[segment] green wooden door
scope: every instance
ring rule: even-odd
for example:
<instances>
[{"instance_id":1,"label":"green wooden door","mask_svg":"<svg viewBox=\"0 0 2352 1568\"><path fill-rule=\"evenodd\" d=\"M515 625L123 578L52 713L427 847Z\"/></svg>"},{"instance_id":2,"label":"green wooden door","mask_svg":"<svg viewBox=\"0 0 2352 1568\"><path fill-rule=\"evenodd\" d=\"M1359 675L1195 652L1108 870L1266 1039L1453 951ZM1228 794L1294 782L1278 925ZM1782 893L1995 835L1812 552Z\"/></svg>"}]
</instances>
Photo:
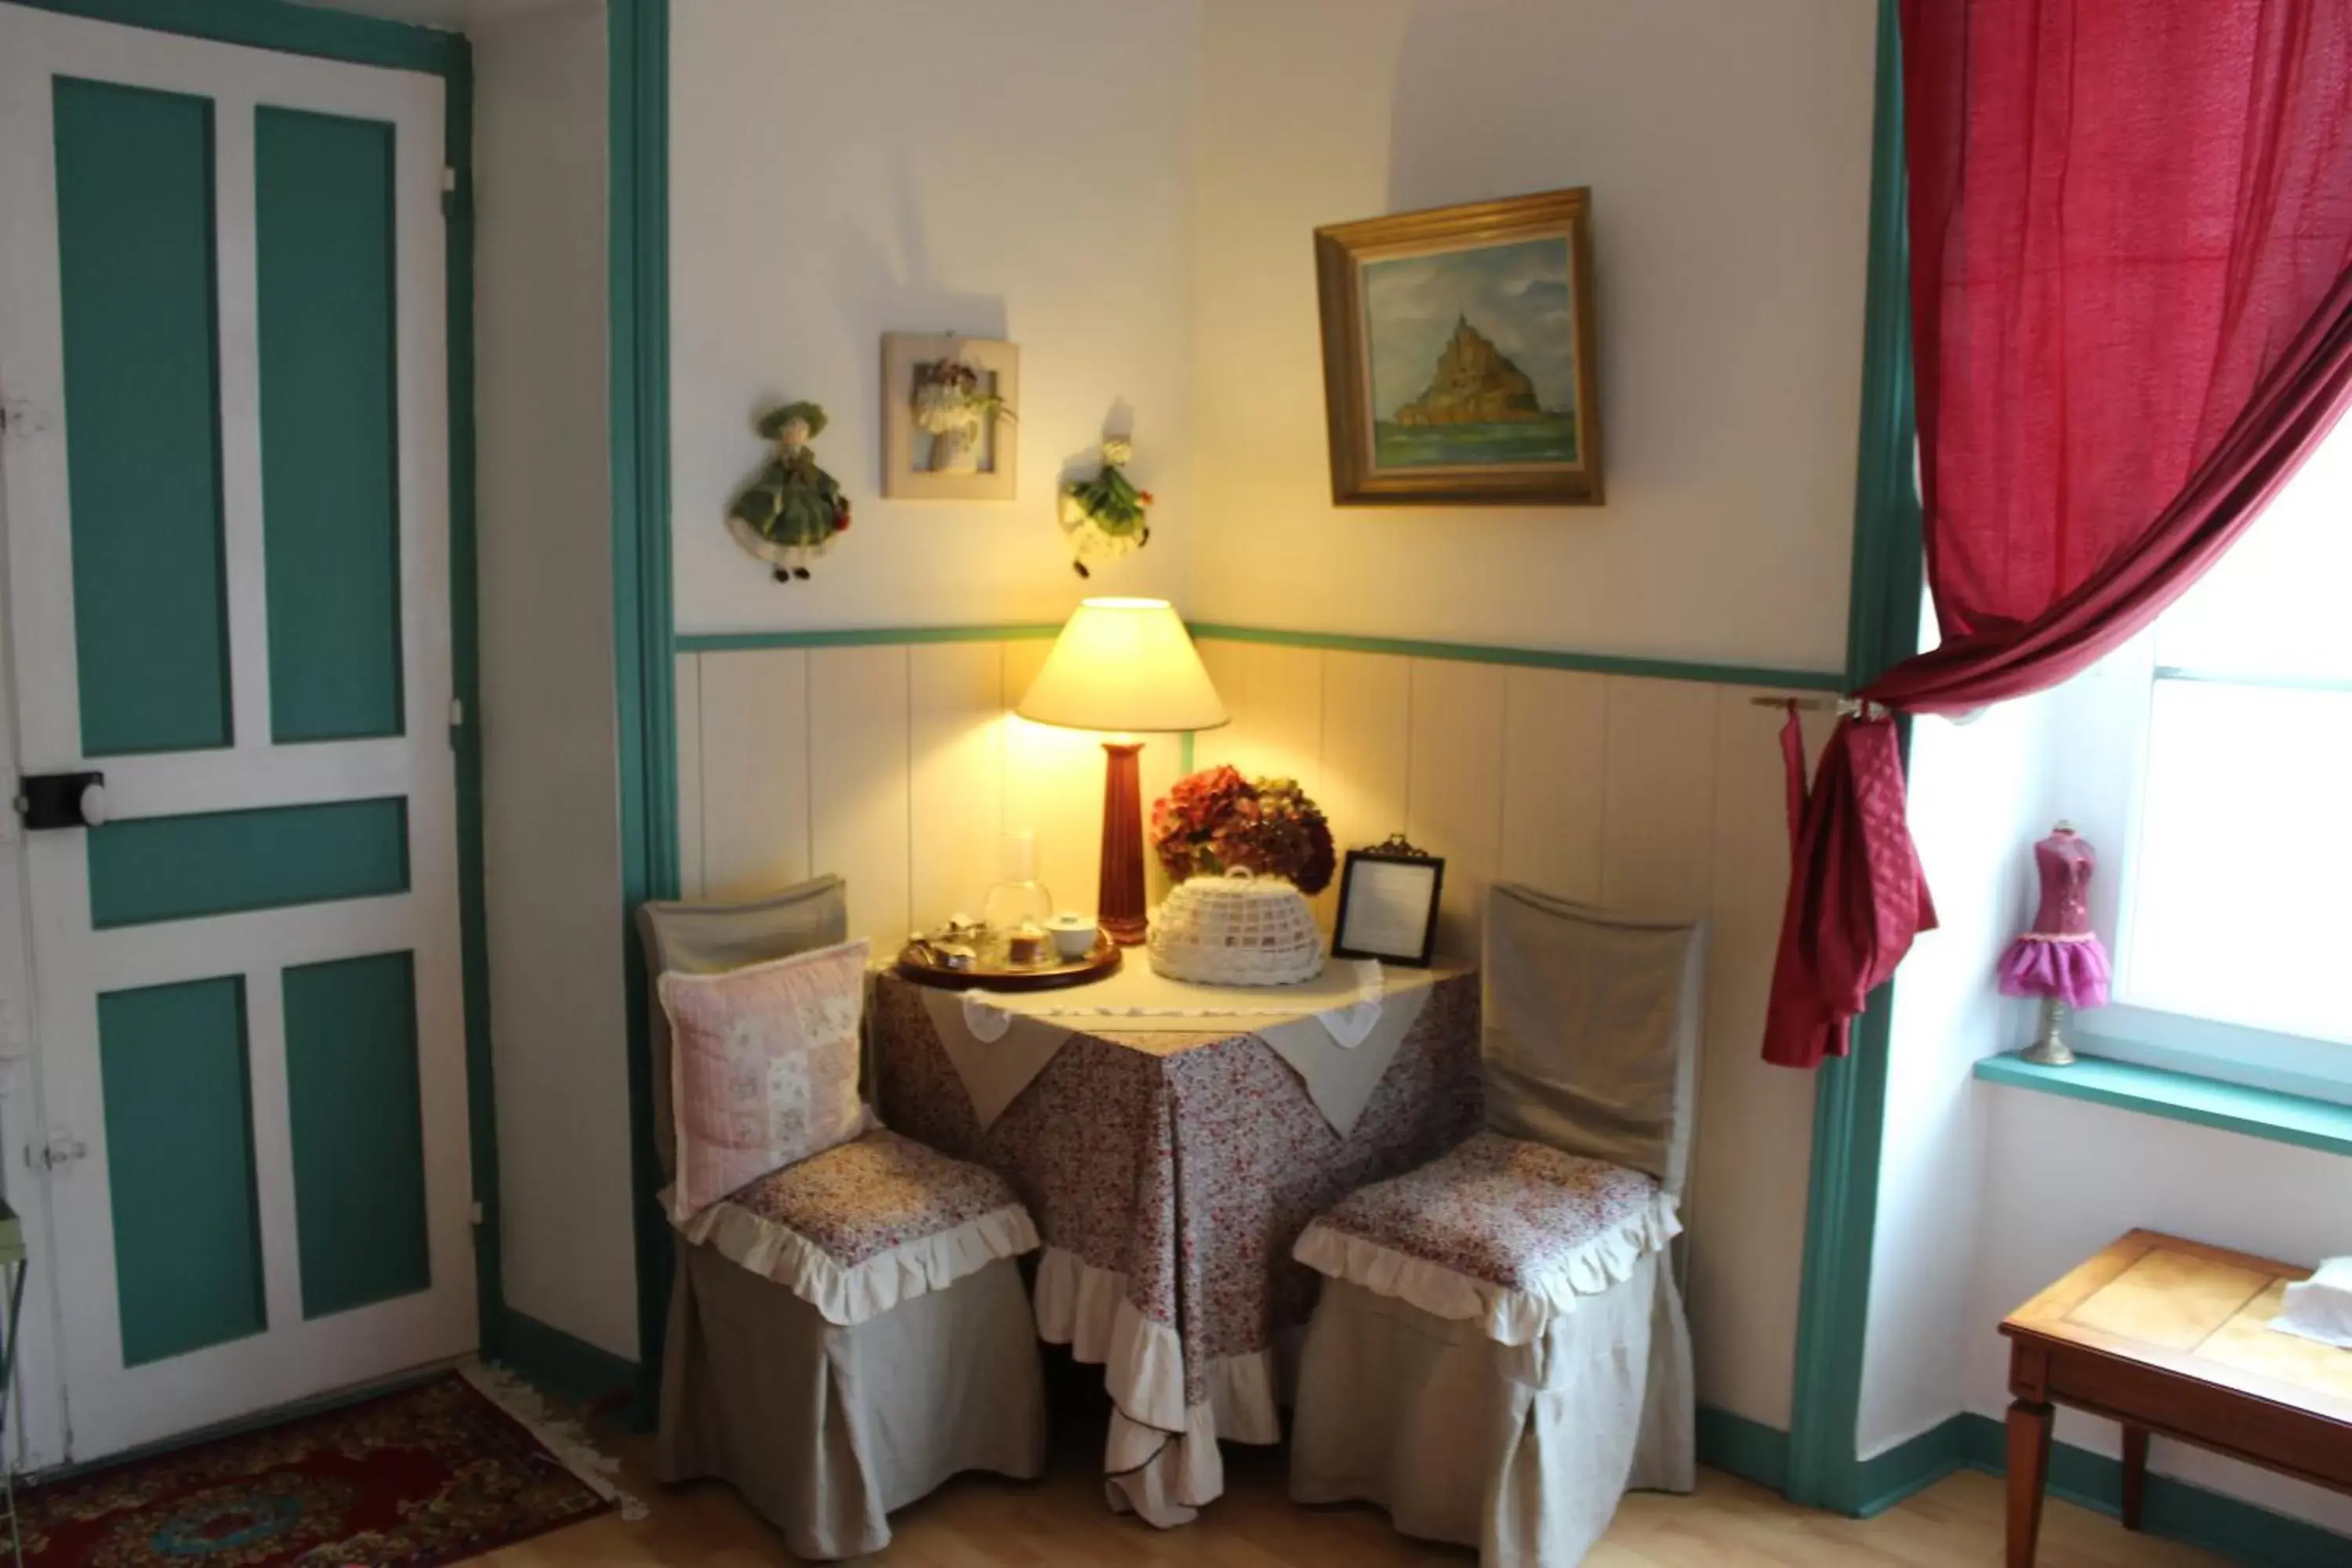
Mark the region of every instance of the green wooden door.
<instances>
[{"instance_id":1,"label":"green wooden door","mask_svg":"<svg viewBox=\"0 0 2352 1568\"><path fill-rule=\"evenodd\" d=\"M477 1342L470 1247L448 629L441 84L437 79L202 42L0 5L0 385L26 418L5 461L11 693L20 772L103 771L106 822L22 836L15 866L25 889L53 1256L36 1260L55 1289L67 1457L81 1460L465 1352Z\"/></svg>"}]
</instances>

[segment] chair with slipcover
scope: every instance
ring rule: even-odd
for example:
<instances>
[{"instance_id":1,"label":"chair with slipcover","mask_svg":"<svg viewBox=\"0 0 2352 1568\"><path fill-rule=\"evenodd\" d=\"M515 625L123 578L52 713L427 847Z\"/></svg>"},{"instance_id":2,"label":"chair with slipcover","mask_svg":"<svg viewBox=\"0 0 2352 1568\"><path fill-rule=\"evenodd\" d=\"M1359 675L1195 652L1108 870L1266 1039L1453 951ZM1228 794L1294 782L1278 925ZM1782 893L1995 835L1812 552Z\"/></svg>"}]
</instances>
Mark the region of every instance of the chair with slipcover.
<instances>
[{"instance_id":1,"label":"chair with slipcover","mask_svg":"<svg viewBox=\"0 0 2352 1568\"><path fill-rule=\"evenodd\" d=\"M1031 1313L1015 1256L1038 1245L1030 1217L1002 1177L878 1128L763 1177L676 1226L676 1272L667 1327L656 1458L664 1483L714 1477L730 1482L802 1558L829 1559L878 1551L891 1539L886 1516L965 1469L1033 1479L1043 1472L1046 1436L1042 1372ZM711 974L826 948L846 938L845 884L828 876L756 901L724 905L647 903L637 918L651 973ZM654 1124L666 1177L677 1181L670 1024L657 995L652 1005Z\"/></svg>"},{"instance_id":2,"label":"chair with slipcover","mask_svg":"<svg viewBox=\"0 0 2352 1568\"><path fill-rule=\"evenodd\" d=\"M1705 942L1702 924L1617 915L1509 884L1491 893L1484 954L1486 1130L1427 1166L1351 1194L1303 1233L1295 1256L1327 1276L1302 1351L1293 1434L1291 1492L1301 1502L1374 1501L1404 1533L1478 1547L1485 1568L1567 1568L1600 1539L1626 1489L1687 1491L1695 1485L1695 1404L1688 1331L1670 1251L1690 1157Z\"/></svg>"}]
</instances>

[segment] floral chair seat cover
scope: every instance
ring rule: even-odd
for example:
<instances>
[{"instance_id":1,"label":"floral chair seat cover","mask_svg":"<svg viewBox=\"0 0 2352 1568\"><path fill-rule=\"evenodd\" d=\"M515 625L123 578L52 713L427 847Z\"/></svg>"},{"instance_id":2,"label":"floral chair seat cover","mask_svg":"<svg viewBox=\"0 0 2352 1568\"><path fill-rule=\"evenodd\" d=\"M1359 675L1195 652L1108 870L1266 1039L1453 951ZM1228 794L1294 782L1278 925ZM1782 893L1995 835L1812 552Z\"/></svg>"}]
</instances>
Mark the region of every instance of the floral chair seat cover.
<instances>
[{"instance_id":1,"label":"floral chair seat cover","mask_svg":"<svg viewBox=\"0 0 2352 1568\"><path fill-rule=\"evenodd\" d=\"M1312 1224L1297 1243L1294 1256L1314 1268L1450 1321L1470 1321L1500 1344L1523 1345L1540 1338L1555 1318L1629 1277L1642 1257L1663 1249L1679 1231L1675 1202L1650 1174L1487 1131L1475 1135L1446 1155L1403 1175L1358 1190Z\"/></svg>"},{"instance_id":2,"label":"floral chair seat cover","mask_svg":"<svg viewBox=\"0 0 2352 1568\"><path fill-rule=\"evenodd\" d=\"M844 1326L867 1321L902 1300L946 1287L994 1261L1036 1249L1040 1240L1025 1208L1003 1177L982 1166L955 1159L884 1129L878 1129L764 1176L679 1226L688 1241L708 1246L751 1271L782 1282L831 1322Z\"/></svg>"}]
</instances>

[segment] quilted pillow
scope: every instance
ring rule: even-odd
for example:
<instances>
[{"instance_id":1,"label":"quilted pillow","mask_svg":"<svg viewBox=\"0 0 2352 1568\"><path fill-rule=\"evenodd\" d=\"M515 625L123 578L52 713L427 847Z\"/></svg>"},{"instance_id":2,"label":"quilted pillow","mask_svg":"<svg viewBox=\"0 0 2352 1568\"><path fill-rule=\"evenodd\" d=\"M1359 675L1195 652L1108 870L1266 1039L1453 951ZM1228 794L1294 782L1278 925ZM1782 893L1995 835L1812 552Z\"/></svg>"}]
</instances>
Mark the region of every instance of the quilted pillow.
<instances>
[{"instance_id":1,"label":"quilted pillow","mask_svg":"<svg viewBox=\"0 0 2352 1568\"><path fill-rule=\"evenodd\" d=\"M762 1176L855 1138L869 1125L857 1092L860 1033L868 942L861 940L718 974L663 973L659 997L672 1030L670 1082L677 1160L667 1206L672 1219L680 1223Z\"/></svg>"}]
</instances>

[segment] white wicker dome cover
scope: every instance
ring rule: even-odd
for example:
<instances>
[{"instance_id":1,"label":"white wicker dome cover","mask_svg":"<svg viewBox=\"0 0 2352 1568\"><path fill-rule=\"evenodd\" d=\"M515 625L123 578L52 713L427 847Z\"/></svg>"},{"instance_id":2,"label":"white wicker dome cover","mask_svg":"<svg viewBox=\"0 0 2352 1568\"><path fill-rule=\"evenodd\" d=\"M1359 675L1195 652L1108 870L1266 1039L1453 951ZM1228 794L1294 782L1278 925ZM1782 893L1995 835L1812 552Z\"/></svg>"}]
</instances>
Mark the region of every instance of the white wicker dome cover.
<instances>
[{"instance_id":1,"label":"white wicker dome cover","mask_svg":"<svg viewBox=\"0 0 2352 1568\"><path fill-rule=\"evenodd\" d=\"M1239 985L1279 985L1304 982L1320 973L1324 960L1321 939L1307 898L1288 882L1237 870L1223 876L1194 876L1173 889L1150 926L1148 950L1152 969L1166 977L1198 983Z\"/></svg>"}]
</instances>

